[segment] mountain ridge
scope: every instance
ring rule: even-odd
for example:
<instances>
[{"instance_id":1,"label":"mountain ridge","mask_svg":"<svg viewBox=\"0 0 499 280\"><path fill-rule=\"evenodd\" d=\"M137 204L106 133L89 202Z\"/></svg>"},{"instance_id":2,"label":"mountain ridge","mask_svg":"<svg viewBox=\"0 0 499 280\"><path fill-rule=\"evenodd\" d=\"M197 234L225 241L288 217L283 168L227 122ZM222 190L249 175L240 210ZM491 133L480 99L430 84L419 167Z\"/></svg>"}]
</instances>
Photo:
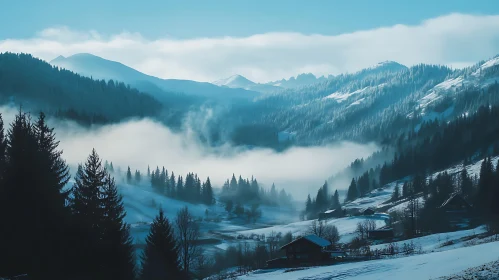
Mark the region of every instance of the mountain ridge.
<instances>
[{"instance_id":1,"label":"mountain ridge","mask_svg":"<svg viewBox=\"0 0 499 280\"><path fill-rule=\"evenodd\" d=\"M221 87L205 82L198 82L189 80L171 79L163 79L143 73L122 63L86 53L80 53L67 57L59 56L50 62L50 64L72 71L84 76L107 80L111 79L127 83L143 91L144 82L153 84L165 92L160 92L152 93L152 95L160 100L164 100L166 95L173 93L177 93L209 99L216 99L221 100L225 99L238 100L250 100L258 96L258 92L241 89L234 89L225 87Z\"/></svg>"}]
</instances>

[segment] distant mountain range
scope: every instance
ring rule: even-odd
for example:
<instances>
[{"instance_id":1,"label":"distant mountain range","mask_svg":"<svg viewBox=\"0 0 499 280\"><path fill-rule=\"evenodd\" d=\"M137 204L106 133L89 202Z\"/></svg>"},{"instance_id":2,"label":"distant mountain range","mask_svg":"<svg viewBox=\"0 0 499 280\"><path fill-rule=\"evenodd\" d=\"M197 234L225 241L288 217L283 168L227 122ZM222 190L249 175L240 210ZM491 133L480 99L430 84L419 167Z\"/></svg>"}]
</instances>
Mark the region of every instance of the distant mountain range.
<instances>
[{"instance_id":1,"label":"distant mountain range","mask_svg":"<svg viewBox=\"0 0 499 280\"><path fill-rule=\"evenodd\" d=\"M291 77L288 79L284 79L276 81L265 83L268 85L276 86L284 88L296 88L311 85L317 83L326 81L329 77L330 78L334 76L330 75L328 77L320 76L322 77L317 77L311 73L303 73L305 74L300 74L295 78L296 77Z\"/></svg>"},{"instance_id":2,"label":"distant mountain range","mask_svg":"<svg viewBox=\"0 0 499 280\"><path fill-rule=\"evenodd\" d=\"M204 98L205 99L230 100L251 100L260 95L259 92L238 88L222 87L206 82L198 82L189 80L167 79L162 79L142 73L121 63L105 59L91 54L82 53L66 57L60 56L50 61L50 64L75 72L81 75L100 79L120 81L124 82L138 89L146 92L152 95L159 100L171 99L168 95L175 93Z\"/></svg>"},{"instance_id":3,"label":"distant mountain range","mask_svg":"<svg viewBox=\"0 0 499 280\"><path fill-rule=\"evenodd\" d=\"M234 88L238 88L265 93L275 92L284 89L281 87L272 85L256 83L240 75L234 75L227 78L222 79L212 82L212 84L223 87Z\"/></svg>"}]
</instances>

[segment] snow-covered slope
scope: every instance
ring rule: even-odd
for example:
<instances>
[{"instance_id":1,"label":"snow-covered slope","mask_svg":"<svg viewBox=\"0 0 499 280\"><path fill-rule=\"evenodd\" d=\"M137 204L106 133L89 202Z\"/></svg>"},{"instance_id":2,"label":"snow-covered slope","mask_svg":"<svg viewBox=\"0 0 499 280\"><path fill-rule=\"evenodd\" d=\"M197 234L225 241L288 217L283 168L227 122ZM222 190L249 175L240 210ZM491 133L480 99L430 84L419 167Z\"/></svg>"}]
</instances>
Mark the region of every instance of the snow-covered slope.
<instances>
[{"instance_id":1,"label":"snow-covered slope","mask_svg":"<svg viewBox=\"0 0 499 280\"><path fill-rule=\"evenodd\" d=\"M457 77L451 77L438 84L428 91L427 94L420 99L417 106L421 109L423 114L427 113L427 107L446 97L451 97L462 92L467 89L482 89L487 87L499 80L499 71L497 71L497 67L499 64L499 56L497 56L484 62L480 65L471 73L464 71Z\"/></svg>"},{"instance_id":2,"label":"snow-covered slope","mask_svg":"<svg viewBox=\"0 0 499 280\"><path fill-rule=\"evenodd\" d=\"M419 280L430 279L450 275L463 270L497 260L499 255L499 242L491 243L445 251L393 259L385 259L320 267L304 268L303 270L287 271L285 269L271 270L261 270L241 277L238 279L255 280L259 279L278 280L319 280L334 279L369 280L377 279L390 280Z\"/></svg>"},{"instance_id":3,"label":"snow-covered slope","mask_svg":"<svg viewBox=\"0 0 499 280\"><path fill-rule=\"evenodd\" d=\"M280 233L284 234L290 232L295 236L306 235L310 228L310 226L314 220L310 220L306 221L303 221L287 224L278 225L274 226L257 229L238 231L233 233L234 237L240 234L248 236L253 234L260 235L264 234L268 237L272 232L276 233ZM375 220L377 227L385 226L385 220L381 217L374 216L372 217L358 216L356 217L348 217L328 220L326 224L334 225L337 227L341 237L340 242L350 242L353 237L355 237L354 233L358 223L364 221L368 219Z\"/></svg>"},{"instance_id":4,"label":"snow-covered slope","mask_svg":"<svg viewBox=\"0 0 499 280\"><path fill-rule=\"evenodd\" d=\"M278 86L265 84L256 83L240 75L234 75L227 78L222 79L212 82L212 84L223 87L234 88L238 88L255 91L265 93L273 92L281 90L282 88Z\"/></svg>"}]
</instances>

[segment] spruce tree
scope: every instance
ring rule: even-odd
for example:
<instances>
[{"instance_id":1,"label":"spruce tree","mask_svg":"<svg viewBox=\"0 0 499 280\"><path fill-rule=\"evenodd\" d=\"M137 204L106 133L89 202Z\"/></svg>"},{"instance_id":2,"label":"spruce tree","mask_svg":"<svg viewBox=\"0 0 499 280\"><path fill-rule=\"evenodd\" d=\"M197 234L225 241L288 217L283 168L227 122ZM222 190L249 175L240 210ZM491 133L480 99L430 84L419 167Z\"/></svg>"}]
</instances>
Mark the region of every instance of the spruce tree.
<instances>
[{"instance_id":1,"label":"spruce tree","mask_svg":"<svg viewBox=\"0 0 499 280\"><path fill-rule=\"evenodd\" d=\"M310 195L310 193L307 197L305 208L306 213L309 214L311 213L313 208L312 201Z\"/></svg>"},{"instance_id":2,"label":"spruce tree","mask_svg":"<svg viewBox=\"0 0 499 280\"><path fill-rule=\"evenodd\" d=\"M102 276L102 255L101 240L103 233L102 223L105 212L103 208L101 196L104 188L107 183L107 174L94 148L84 165L79 165L75 178L75 183L72 190L71 210L72 208L75 231L75 241L80 245L79 250L74 252L75 258L79 262L75 263L75 272L84 277L97 278L96 276Z\"/></svg>"},{"instance_id":3,"label":"spruce tree","mask_svg":"<svg viewBox=\"0 0 499 280\"><path fill-rule=\"evenodd\" d=\"M136 183L139 184L141 181L141 174L139 170L137 170L136 169L135 174L134 178Z\"/></svg>"},{"instance_id":4,"label":"spruce tree","mask_svg":"<svg viewBox=\"0 0 499 280\"><path fill-rule=\"evenodd\" d=\"M0 231L0 274L6 276L27 273L34 279L64 279L67 272L65 255L67 247L65 240L69 212L65 206L66 193L63 189L69 178L67 166L60 156L62 152L57 150L58 143L55 139L53 132L45 123L43 113L34 126L27 115L20 110L8 132L7 141L3 138L3 129L0 129L0 149L5 149L0 188L0 219L5 230Z\"/></svg>"},{"instance_id":5,"label":"spruce tree","mask_svg":"<svg viewBox=\"0 0 499 280\"><path fill-rule=\"evenodd\" d=\"M6 160L6 155L7 141L5 135L3 117L2 119L2 115L0 112L0 190L2 187L2 181Z\"/></svg>"},{"instance_id":6,"label":"spruce tree","mask_svg":"<svg viewBox=\"0 0 499 280\"><path fill-rule=\"evenodd\" d=\"M129 165L127 169L126 178L127 184L132 184L132 175L131 170Z\"/></svg>"},{"instance_id":7,"label":"spruce tree","mask_svg":"<svg viewBox=\"0 0 499 280\"><path fill-rule=\"evenodd\" d=\"M341 209L341 203L340 203L338 190L335 190L335 192L332 198L332 205L333 209Z\"/></svg>"},{"instance_id":8,"label":"spruce tree","mask_svg":"<svg viewBox=\"0 0 499 280\"><path fill-rule=\"evenodd\" d=\"M356 183L355 178L353 178L349 187L347 193L346 201L351 201L355 200L358 196L357 184Z\"/></svg>"},{"instance_id":9,"label":"spruce tree","mask_svg":"<svg viewBox=\"0 0 499 280\"><path fill-rule=\"evenodd\" d=\"M168 196L173 197L177 196L176 195L176 187L175 176L174 172L171 172L170 179L169 178L170 194L169 192Z\"/></svg>"},{"instance_id":10,"label":"spruce tree","mask_svg":"<svg viewBox=\"0 0 499 280\"><path fill-rule=\"evenodd\" d=\"M213 195L213 191L209 177L208 177L206 181L203 185L203 202L208 205L209 205L213 204L214 200Z\"/></svg>"},{"instance_id":11,"label":"spruce tree","mask_svg":"<svg viewBox=\"0 0 499 280\"><path fill-rule=\"evenodd\" d=\"M102 224L103 233L100 248L103 253L102 257L105 263L103 263L103 274L106 279L116 279L131 280L135 279L135 259L133 243L130 233L130 226L123 221L126 214L121 195L118 194L114 179L108 174L106 178L106 182L103 187L102 196L102 206L104 213Z\"/></svg>"},{"instance_id":12,"label":"spruce tree","mask_svg":"<svg viewBox=\"0 0 499 280\"><path fill-rule=\"evenodd\" d=\"M400 197L400 190L398 184L397 184L394 189L394 191L392 195L392 201L397 201Z\"/></svg>"},{"instance_id":13,"label":"spruce tree","mask_svg":"<svg viewBox=\"0 0 499 280\"><path fill-rule=\"evenodd\" d=\"M473 195L473 183L471 179L468 175L467 171L465 167L464 166L460 173L460 181L459 179L460 185L460 189L461 193L464 197L469 198Z\"/></svg>"},{"instance_id":14,"label":"spruce tree","mask_svg":"<svg viewBox=\"0 0 499 280\"><path fill-rule=\"evenodd\" d=\"M158 214L151 225L149 234L146 239L146 246L142 258L142 263L141 280L175 279L188 279L181 269L179 259L179 250L172 225L166 217L165 217L162 209L160 209Z\"/></svg>"}]
</instances>

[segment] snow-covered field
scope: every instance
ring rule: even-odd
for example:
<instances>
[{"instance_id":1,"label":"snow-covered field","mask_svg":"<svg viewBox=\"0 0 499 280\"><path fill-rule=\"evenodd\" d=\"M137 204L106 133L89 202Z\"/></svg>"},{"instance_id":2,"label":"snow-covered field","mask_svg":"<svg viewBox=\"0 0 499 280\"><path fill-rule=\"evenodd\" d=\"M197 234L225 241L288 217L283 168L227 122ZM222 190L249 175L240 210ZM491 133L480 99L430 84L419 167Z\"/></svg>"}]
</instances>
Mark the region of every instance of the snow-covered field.
<instances>
[{"instance_id":1,"label":"snow-covered field","mask_svg":"<svg viewBox=\"0 0 499 280\"><path fill-rule=\"evenodd\" d=\"M340 242L349 242L355 235L355 231L358 223L363 221L367 219L373 219L376 223L377 227L385 226L385 221L382 217L370 216L357 216L355 217L348 217L336 219L331 219L327 221L327 224L334 225L337 227L341 237ZM288 224L278 225L270 227L249 230L239 231L232 233L236 236L240 234L247 236L253 234L260 235L264 234L268 237L272 232L277 233L281 232L283 234L290 232L295 236L302 235L306 235L309 230L311 224L314 220L309 220L307 221L302 221Z\"/></svg>"},{"instance_id":2,"label":"snow-covered field","mask_svg":"<svg viewBox=\"0 0 499 280\"><path fill-rule=\"evenodd\" d=\"M460 239L480 234L487 232L486 231L485 226L481 226L474 229L451 232L434 234L412 239L408 240L400 241L392 243L396 245L400 248L402 247L404 243L413 243L417 248L421 249L424 253L439 251L443 251L450 250L463 247L467 244ZM371 246L371 250L382 249L386 248L387 244L380 244Z\"/></svg>"},{"instance_id":3,"label":"snow-covered field","mask_svg":"<svg viewBox=\"0 0 499 280\"><path fill-rule=\"evenodd\" d=\"M354 263L341 264L321 267L314 267L306 269L287 272L285 269L269 270L262 270L243 276L238 279L255 280L261 279L278 280L313 280L340 279L363 280L374 280L378 279L387 280L416 280L431 279L449 275L490 262L499 260L499 241L475 246L461 248L452 250L392 259L385 259Z\"/></svg>"}]
</instances>

